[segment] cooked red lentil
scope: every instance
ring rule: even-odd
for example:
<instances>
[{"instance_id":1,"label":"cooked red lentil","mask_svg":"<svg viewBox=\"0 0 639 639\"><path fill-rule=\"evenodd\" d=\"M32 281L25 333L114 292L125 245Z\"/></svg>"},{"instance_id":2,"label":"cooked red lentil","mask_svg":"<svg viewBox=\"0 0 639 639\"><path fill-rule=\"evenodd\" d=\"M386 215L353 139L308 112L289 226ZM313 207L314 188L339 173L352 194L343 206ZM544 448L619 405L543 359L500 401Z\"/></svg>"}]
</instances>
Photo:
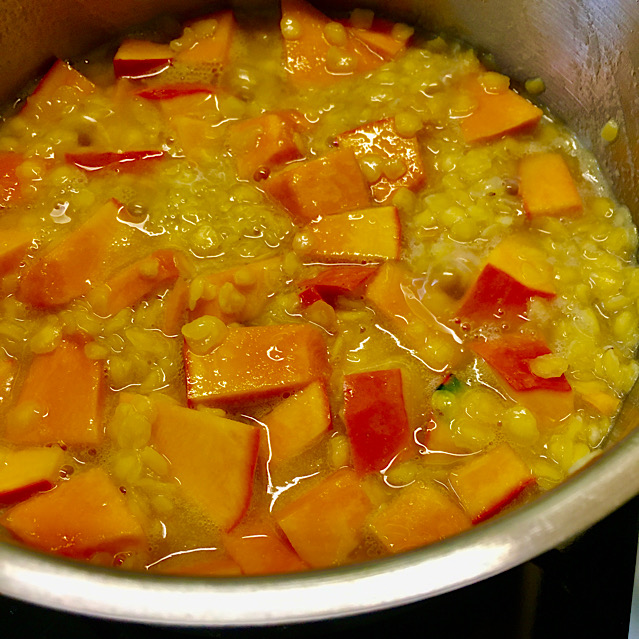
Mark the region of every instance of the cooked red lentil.
<instances>
[{"instance_id":1,"label":"cooked red lentil","mask_svg":"<svg viewBox=\"0 0 639 639\"><path fill-rule=\"evenodd\" d=\"M253 20L223 12L181 24L165 21L71 65L58 61L0 130L1 405L0 500L4 534L36 548L101 564L166 573L221 575L276 573L342 564L410 549L454 535L551 488L599 453L624 395L637 377L639 271L634 260L638 237L627 209L613 201L593 159L563 126L510 87L509 78L483 67L474 51L440 37L428 38L362 10L333 21L300 0L282 0L282 16ZM527 82L528 94L544 91L541 78Z\"/></svg>"}]
</instances>

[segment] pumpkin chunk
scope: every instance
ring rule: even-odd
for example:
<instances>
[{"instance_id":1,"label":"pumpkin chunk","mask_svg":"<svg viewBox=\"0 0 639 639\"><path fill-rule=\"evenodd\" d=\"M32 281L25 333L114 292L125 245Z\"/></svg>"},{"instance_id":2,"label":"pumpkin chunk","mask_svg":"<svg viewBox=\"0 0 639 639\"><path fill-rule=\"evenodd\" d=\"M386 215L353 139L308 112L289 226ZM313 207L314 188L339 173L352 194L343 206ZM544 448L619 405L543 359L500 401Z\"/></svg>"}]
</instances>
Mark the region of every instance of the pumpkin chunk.
<instances>
[{"instance_id":1,"label":"pumpkin chunk","mask_svg":"<svg viewBox=\"0 0 639 639\"><path fill-rule=\"evenodd\" d=\"M146 536L141 524L131 512L123 495L102 469L94 468L78 474L49 492L37 495L9 510L2 518L0 522L19 539L36 548L75 558L88 558L96 552L116 553L134 550L142 550L146 544Z\"/></svg>"},{"instance_id":2,"label":"pumpkin chunk","mask_svg":"<svg viewBox=\"0 0 639 639\"><path fill-rule=\"evenodd\" d=\"M360 290L367 281L377 272L377 268L373 266L343 266L335 265L324 269L315 277L303 281L298 284L300 291L299 295L302 306L307 307L316 302L322 300L334 306L337 296L342 295L353 294Z\"/></svg>"},{"instance_id":3,"label":"pumpkin chunk","mask_svg":"<svg viewBox=\"0 0 639 639\"><path fill-rule=\"evenodd\" d=\"M143 165L148 167L150 162L163 158L165 154L160 150L145 150L141 151L111 152L88 152L66 153L64 158L68 164L72 164L84 171L91 174L106 169L121 171L137 171Z\"/></svg>"},{"instance_id":4,"label":"pumpkin chunk","mask_svg":"<svg viewBox=\"0 0 639 639\"><path fill-rule=\"evenodd\" d=\"M0 277L4 276L14 271L18 268L28 251L36 245L33 231L25 229L16 228L0 231Z\"/></svg>"},{"instance_id":5,"label":"pumpkin chunk","mask_svg":"<svg viewBox=\"0 0 639 639\"><path fill-rule=\"evenodd\" d=\"M156 75L168 68L175 54L169 45L142 40L126 39L121 44L114 57L113 67L116 78L140 79Z\"/></svg>"},{"instance_id":6,"label":"pumpkin chunk","mask_svg":"<svg viewBox=\"0 0 639 639\"><path fill-rule=\"evenodd\" d=\"M179 552L164 558L148 566L147 570L153 573L184 576L238 576L242 574L240 566L232 559L219 550L204 548Z\"/></svg>"}]
</instances>

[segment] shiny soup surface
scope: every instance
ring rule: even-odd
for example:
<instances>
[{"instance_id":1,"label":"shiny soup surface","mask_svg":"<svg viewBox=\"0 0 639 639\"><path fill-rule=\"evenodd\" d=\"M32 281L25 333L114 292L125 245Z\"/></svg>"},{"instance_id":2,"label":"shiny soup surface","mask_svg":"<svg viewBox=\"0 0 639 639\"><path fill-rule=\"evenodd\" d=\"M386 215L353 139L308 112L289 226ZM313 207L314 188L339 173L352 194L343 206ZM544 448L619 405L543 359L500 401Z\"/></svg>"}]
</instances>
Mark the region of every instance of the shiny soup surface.
<instances>
[{"instance_id":1,"label":"shiny soup surface","mask_svg":"<svg viewBox=\"0 0 639 639\"><path fill-rule=\"evenodd\" d=\"M553 487L600 452L622 399L637 378L639 272L634 259L638 238L627 209L613 200L594 160L562 125L530 100L544 82L532 79L520 92L468 47L359 10L329 18L302 0L282 0L281 15L246 16L223 12L182 21L165 18L71 63L58 60L0 126L0 537L53 553L106 565L164 573L214 575L265 574L328 567L396 553L456 535Z\"/></svg>"}]
</instances>

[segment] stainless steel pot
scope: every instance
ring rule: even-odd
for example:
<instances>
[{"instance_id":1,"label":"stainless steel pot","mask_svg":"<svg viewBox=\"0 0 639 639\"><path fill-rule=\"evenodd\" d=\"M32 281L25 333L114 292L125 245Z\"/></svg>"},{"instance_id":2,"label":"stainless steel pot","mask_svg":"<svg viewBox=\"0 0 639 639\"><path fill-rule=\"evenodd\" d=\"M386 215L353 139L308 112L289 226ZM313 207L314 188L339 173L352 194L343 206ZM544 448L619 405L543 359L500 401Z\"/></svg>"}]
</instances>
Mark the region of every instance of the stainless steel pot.
<instances>
[{"instance_id":1,"label":"stainless steel pot","mask_svg":"<svg viewBox=\"0 0 639 639\"><path fill-rule=\"evenodd\" d=\"M51 557L0 542L0 593L55 608L115 619L193 626L232 626L282 623L342 616L394 606L443 593L501 572L564 542L639 493L639 432L632 432L639 419L639 390L636 386L624 404L607 451L600 458L553 491L521 509L447 541L398 556L349 567L290 576L218 579L161 577L109 571ZM618 196L639 220L639 191L636 187L639 168L639 90L636 75L639 64L639 4L631 0L410 0L343 2L332 0L332 9L364 5L385 10L430 29L454 32L477 47L493 52L499 67L518 80L541 75L548 87L541 100L570 125L596 154ZM2 0L0 7L0 99L8 99L53 56L69 57L129 26L162 12L183 11L205 4L202 0L120 0L114 3L97 0ZM605 145L598 132L611 116L621 124L621 135L613 144ZM272 2L242 0L233 6L269 6Z\"/></svg>"}]
</instances>

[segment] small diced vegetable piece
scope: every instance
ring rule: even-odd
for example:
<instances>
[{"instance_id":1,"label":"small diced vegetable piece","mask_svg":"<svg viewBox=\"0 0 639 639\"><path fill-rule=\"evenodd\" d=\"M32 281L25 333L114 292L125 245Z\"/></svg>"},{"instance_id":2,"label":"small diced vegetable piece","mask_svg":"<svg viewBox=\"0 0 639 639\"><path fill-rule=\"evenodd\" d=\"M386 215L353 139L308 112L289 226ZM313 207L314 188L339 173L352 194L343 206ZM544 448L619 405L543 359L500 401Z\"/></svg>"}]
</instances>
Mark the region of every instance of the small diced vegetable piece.
<instances>
[{"instance_id":1,"label":"small diced vegetable piece","mask_svg":"<svg viewBox=\"0 0 639 639\"><path fill-rule=\"evenodd\" d=\"M282 205L290 214L296 223L301 224L308 222L320 216L326 216L350 210L365 208L370 204L370 190L359 165L352 150L344 149L333 151L322 158L296 163L277 173L273 174L261 184L267 194Z\"/></svg>"},{"instance_id":2,"label":"small diced vegetable piece","mask_svg":"<svg viewBox=\"0 0 639 639\"><path fill-rule=\"evenodd\" d=\"M200 83L191 83L183 82L147 88L137 91L135 95L148 100L159 101L172 100L176 98L201 94L208 95L213 95L215 91L213 86Z\"/></svg>"},{"instance_id":3,"label":"small diced vegetable piece","mask_svg":"<svg viewBox=\"0 0 639 639\"><path fill-rule=\"evenodd\" d=\"M54 350L34 357L15 404L8 413L5 419L6 424L5 437L7 441L22 445L42 445L60 442L70 445L96 445L102 437L102 398L104 387L104 372L101 363L90 359L84 354L84 342L78 338L64 339Z\"/></svg>"},{"instance_id":4,"label":"small diced vegetable piece","mask_svg":"<svg viewBox=\"0 0 639 639\"><path fill-rule=\"evenodd\" d=\"M334 306L336 296L358 292L364 285L377 271L377 267L365 266L342 266L336 265L326 268L313 278L302 281L298 285L300 292L299 297L303 307L307 307L316 302L322 300Z\"/></svg>"},{"instance_id":5,"label":"small diced vegetable piece","mask_svg":"<svg viewBox=\"0 0 639 639\"><path fill-rule=\"evenodd\" d=\"M52 488L60 478L60 470L64 461L64 454L61 448L57 446L34 448L19 450L0 449L0 505L12 504L30 497L34 493Z\"/></svg>"},{"instance_id":6,"label":"small diced vegetable piece","mask_svg":"<svg viewBox=\"0 0 639 639\"><path fill-rule=\"evenodd\" d=\"M344 419L351 446L354 468L360 474L382 470L408 449L411 443L411 430L405 408L401 369L392 369L345 375L344 380Z\"/></svg>"},{"instance_id":7,"label":"small diced vegetable piece","mask_svg":"<svg viewBox=\"0 0 639 639\"><path fill-rule=\"evenodd\" d=\"M432 370L442 371L454 367L462 360L463 351L460 341L447 329L437 321L437 316L429 307L431 301L419 293L411 273L397 263L389 262L380 267L378 272L367 286L366 298L392 325L393 329L403 334L409 344ZM432 295L438 292L431 288Z\"/></svg>"},{"instance_id":8,"label":"small diced vegetable piece","mask_svg":"<svg viewBox=\"0 0 639 639\"><path fill-rule=\"evenodd\" d=\"M299 86L325 86L335 83L343 77L358 73L364 73L383 65L384 59L372 51L361 41L354 37L344 28L343 46L332 45L325 36L325 29L332 21L304 0L282 0L281 5L282 13L281 26L284 42L286 62L285 67L291 82Z\"/></svg>"},{"instance_id":9,"label":"small diced vegetable piece","mask_svg":"<svg viewBox=\"0 0 639 639\"><path fill-rule=\"evenodd\" d=\"M473 351L481 357L516 391L525 391L537 389L543 389L562 392L571 392L571 387L564 375L548 378L543 378L536 375L530 370L530 361L540 356L552 353L541 337L529 335L513 333L504 335L487 341L476 341L470 344Z\"/></svg>"},{"instance_id":10,"label":"small diced vegetable piece","mask_svg":"<svg viewBox=\"0 0 639 639\"><path fill-rule=\"evenodd\" d=\"M415 137L402 137L396 131L393 119L391 118L366 124L350 131L344 132L337 137L340 147L352 148L358 158L363 159L368 155L378 156L384 159L388 166L382 170L382 175L374 182L370 186L374 200L379 203L384 203L389 201L398 189L405 187L416 191L424 185L426 177L419 147Z\"/></svg>"},{"instance_id":11,"label":"small diced vegetable piece","mask_svg":"<svg viewBox=\"0 0 639 639\"><path fill-rule=\"evenodd\" d=\"M321 330L310 325L278 325L254 327L231 327L224 342L206 355L196 355L186 348L185 359L188 400L193 403L222 403L242 401L253 401L280 393L296 390L317 380L325 378L328 373L326 345Z\"/></svg>"},{"instance_id":12,"label":"small diced vegetable piece","mask_svg":"<svg viewBox=\"0 0 639 639\"><path fill-rule=\"evenodd\" d=\"M444 491L431 484L416 482L401 490L398 496L371 516L369 524L376 536L390 552L395 553L426 545L446 538L471 528L471 521L461 508L446 495Z\"/></svg>"},{"instance_id":13,"label":"small diced vegetable piece","mask_svg":"<svg viewBox=\"0 0 639 639\"><path fill-rule=\"evenodd\" d=\"M140 523L131 512L124 497L113 482L101 468L94 468L80 473L48 492L34 496L6 512L0 522L19 539L36 548L75 558L88 558L96 552L116 553L134 550L143 550L146 544L146 536Z\"/></svg>"},{"instance_id":14,"label":"small diced vegetable piece","mask_svg":"<svg viewBox=\"0 0 639 639\"><path fill-rule=\"evenodd\" d=\"M221 72L228 62L230 50L237 25L232 11L227 10L186 23L185 28L190 28L195 36L195 42L176 56L176 61L189 66L206 66L217 74Z\"/></svg>"},{"instance_id":15,"label":"small diced vegetable piece","mask_svg":"<svg viewBox=\"0 0 639 639\"><path fill-rule=\"evenodd\" d=\"M175 553L146 567L148 571L153 573L186 576L238 576L242 574L240 566L232 559L216 549L203 548Z\"/></svg>"},{"instance_id":16,"label":"small diced vegetable piece","mask_svg":"<svg viewBox=\"0 0 639 639\"><path fill-rule=\"evenodd\" d=\"M34 235L33 231L19 228L0 230L0 277L4 276L16 270L23 260L29 249L35 246Z\"/></svg>"},{"instance_id":17,"label":"small diced vegetable piece","mask_svg":"<svg viewBox=\"0 0 639 639\"><path fill-rule=\"evenodd\" d=\"M21 117L54 120L62 116L70 104L75 105L81 102L96 91L95 85L88 79L65 62L57 60L40 82L34 91L27 99L27 103L20 113Z\"/></svg>"},{"instance_id":18,"label":"small diced vegetable piece","mask_svg":"<svg viewBox=\"0 0 639 639\"><path fill-rule=\"evenodd\" d=\"M181 255L170 249L160 249L126 267L117 273L106 282L104 289L97 289L95 297L91 299L93 307L103 317L114 315L121 309L133 306L163 285L167 285L177 279L180 274L178 262Z\"/></svg>"},{"instance_id":19,"label":"small diced vegetable piece","mask_svg":"<svg viewBox=\"0 0 639 639\"><path fill-rule=\"evenodd\" d=\"M265 170L269 172L274 168L304 157L304 146L300 137L294 120L286 114L273 113L263 113L257 117L239 121L230 125L228 131L228 140L231 153L235 159L239 178L249 180L255 178L258 170Z\"/></svg>"},{"instance_id":20,"label":"small diced vegetable piece","mask_svg":"<svg viewBox=\"0 0 639 639\"><path fill-rule=\"evenodd\" d=\"M501 444L481 455L473 457L451 475L451 483L465 510L471 518L474 525L494 515L514 499L527 487L536 481L530 470L519 456L506 444Z\"/></svg>"},{"instance_id":21,"label":"small diced vegetable piece","mask_svg":"<svg viewBox=\"0 0 639 639\"><path fill-rule=\"evenodd\" d=\"M14 152L0 152L0 209L20 201L23 195L22 190L21 180L18 176L16 169L23 163L24 159L22 154Z\"/></svg>"},{"instance_id":22,"label":"small diced vegetable piece","mask_svg":"<svg viewBox=\"0 0 639 639\"><path fill-rule=\"evenodd\" d=\"M462 87L477 104L471 114L461 120L461 127L465 140L470 143L490 140L534 126L540 121L543 111L524 98L508 88L498 92L490 92L485 89L478 77L473 77L468 79Z\"/></svg>"},{"instance_id":23,"label":"small diced vegetable piece","mask_svg":"<svg viewBox=\"0 0 639 639\"><path fill-rule=\"evenodd\" d=\"M509 387L505 390L515 402L523 406L533 413L537 421L537 425L541 427L551 427L564 419L574 412L574 392L562 390L550 390L543 388L528 390L516 391Z\"/></svg>"},{"instance_id":24,"label":"small diced vegetable piece","mask_svg":"<svg viewBox=\"0 0 639 639\"><path fill-rule=\"evenodd\" d=\"M107 265L115 254L118 241L131 233L131 228L122 221L130 217L124 206L115 200L111 200L102 206L84 223L58 243L46 249L44 255L29 265L20 282L17 295L20 300L37 308L48 308L64 304L88 292L92 285L104 278Z\"/></svg>"},{"instance_id":25,"label":"small diced vegetable piece","mask_svg":"<svg viewBox=\"0 0 639 639\"><path fill-rule=\"evenodd\" d=\"M260 521L241 524L223 537L224 546L229 554L240 566L243 574L250 575L277 574L301 571L308 568L293 549L288 542L268 519L264 517Z\"/></svg>"},{"instance_id":26,"label":"small diced vegetable piece","mask_svg":"<svg viewBox=\"0 0 639 639\"><path fill-rule=\"evenodd\" d=\"M530 217L545 216L579 215L582 211L583 204L568 167L562 156L558 153L549 152L525 156L521 161L519 167L520 187L519 191L521 195L525 210Z\"/></svg>"},{"instance_id":27,"label":"small diced vegetable piece","mask_svg":"<svg viewBox=\"0 0 639 639\"><path fill-rule=\"evenodd\" d=\"M170 66L171 60L175 57L175 53L169 45L142 40L128 39L122 42L115 55L113 62L113 67L116 78L122 78L139 79L157 75Z\"/></svg>"},{"instance_id":28,"label":"small diced vegetable piece","mask_svg":"<svg viewBox=\"0 0 639 639\"><path fill-rule=\"evenodd\" d=\"M135 171L139 169L141 164L148 165L150 161L155 161L163 158L165 154L160 150L144 150L142 151L110 152L87 152L65 153L65 159L68 164L72 164L84 171L88 173L92 173L106 169L118 170Z\"/></svg>"},{"instance_id":29,"label":"small diced vegetable piece","mask_svg":"<svg viewBox=\"0 0 639 639\"><path fill-rule=\"evenodd\" d=\"M359 479L355 472L344 467L322 481L322 482L275 513L275 518L299 556L312 567L321 568L342 563L361 541L363 524L372 507L370 500L360 485Z\"/></svg>"},{"instance_id":30,"label":"small diced vegetable piece","mask_svg":"<svg viewBox=\"0 0 639 639\"><path fill-rule=\"evenodd\" d=\"M233 322L244 323L255 319L262 311L282 281L281 258L276 257L247 264L204 276L205 287L190 315L192 319L207 315L217 317L228 324Z\"/></svg>"},{"instance_id":31,"label":"small diced vegetable piece","mask_svg":"<svg viewBox=\"0 0 639 639\"><path fill-rule=\"evenodd\" d=\"M403 39L393 36L393 30L396 24L390 21L375 17L370 28L363 28L352 26L347 26L347 30L358 39L364 42L366 46L386 60L388 60L398 57L408 46L411 38Z\"/></svg>"},{"instance_id":32,"label":"small diced vegetable piece","mask_svg":"<svg viewBox=\"0 0 639 639\"><path fill-rule=\"evenodd\" d=\"M188 307L189 285L184 278L180 277L175 281L173 286L167 293L164 298L164 313L160 329L166 336L177 336L180 332L180 328L184 324Z\"/></svg>"},{"instance_id":33,"label":"small diced vegetable piece","mask_svg":"<svg viewBox=\"0 0 639 639\"><path fill-rule=\"evenodd\" d=\"M338 261L361 262L367 260L375 261L399 259L401 248L401 227L396 208L392 206L387 206L330 215L311 222L301 230L296 239L296 251L307 259L326 259Z\"/></svg>"},{"instance_id":34,"label":"small diced vegetable piece","mask_svg":"<svg viewBox=\"0 0 639 639\"><path fill-rule=\"evenodd\" d=\"M331 413L325 386L323 381L316 381L285 399L280 403L267 415L262 420L268 431L268 443L270 451L270 461L274 463L285 461L299 454L310 446L324 433L331 428Z\"/></svg>"},{"instance_id":35,"label":"small diced vegetable piece","mask_svg":"<svg viewBox=\"0 0 639 639\"><path fill-rule=\"evenodd\" d=\"M573 382L573 389L580 395L582 400L597 410L602 415L611 417L616 413L622 401L612 393L602 382L594 381L586 382Z\"/></svg>"},{"instance_id":36,"label":"small diced vegetable piece","mask_svg":"<svg viewBox=\"0 0 639 639\"><path fill-rule=\"evenodd\" d=\"M167 400L157 400L157 416L153 425L152 440L153 446L170 461L172 474L178 479L184 495L199 506L207 517L224 532L237 524L246 512L253 491L253 480L259 445L259 427L220 417L214 414L182 407Z\"/></svg>"},{"instance_id":37,"label":"small diced vegetable piece","mask_svg":"<svg viewBox=\"0 0 639 639\"><path fill-rule=\"evenodd\" d=\"M431 416L424 434L424 444L429 452L428 456L424 458L425 462L433 461L435 463L451 463L459 460L459 455L468 454L469 450L461 447L455 442L450 428L447 424L438 422L438 420Z\"/></svg>"}]
</instances>

